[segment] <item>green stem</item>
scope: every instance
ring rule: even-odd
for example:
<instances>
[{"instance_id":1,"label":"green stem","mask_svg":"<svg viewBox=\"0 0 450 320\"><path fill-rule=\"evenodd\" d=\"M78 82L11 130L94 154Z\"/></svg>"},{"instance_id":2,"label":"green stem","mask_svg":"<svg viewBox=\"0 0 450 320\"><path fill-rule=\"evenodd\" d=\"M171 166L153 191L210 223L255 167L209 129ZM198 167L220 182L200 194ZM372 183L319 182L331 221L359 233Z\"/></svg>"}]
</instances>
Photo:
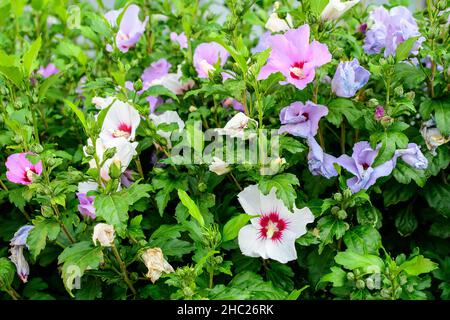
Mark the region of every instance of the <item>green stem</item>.
<instances>
[{"instance_id":1,"label":"green stem","mask_svg":"<svg viewBox=\"0 0 450 320\"><path fill-rule=\"evenodd\" d=\"M139 156L137 156L135 160L136 165L138 172L143 180L145 178L144 175L141 163Z\"/></svg>"},{"instance_id":2,"label":"green stem","mask_svg":"<svg viewBox=\"0 0 450 320\"><path fill-rule=\"evenodd\" d=\"M341 154L345 154L346 135L346 127L345 120L343 120L341 124L341 129L340 127L341 135L340 140L341 150Z\"/></svg>"},{"instance_id":3,"label":"green stem","mask_svg":"<svg viewBox=\"0 0 450 320\"><path fill-rule=\"evenodd\" d=\"M213 281L214 274L214 270L211 270L209 273L209 288L212 289L214 284Z\"/></svg>"},{"instance_id":4,"label":"green stem","mask_svg":"<svg viewBox=\"0 0 450 320\"><path fill-rule=\"evenodd\" d=\"M235 177L231 171L230 171L229 175L240 191L244 190L243 189Z\"/></svg>"},{"instance_id":5,"label":"green stem","mask_svg":"<svg viewBox=\"0 0 450 320\"><path fill-rule=\"evenodd\" d=\"M8 191L8 189L1 179L0 180L0 186L6 191Z\"/></svg>"},{"instance_id":6,"label":"green stem","mask_svg":"<svg viewBox=\"0 0 450 320\"><path fill-rule=\"evenodd\" d=\"M121 258L119 253L114 243L113 243L111 249L112 247L112 251L121 269L123 278L125 282L134 295L138 294L137 293L133 285L128 276L128 272L125 264Z\"/></svg>"},{"instance_id":7,"label":"green stem","mask_svg":"<svg viewBox=\"0 0 450 320\"><path fill-rule=\"evenodd\" d=\"M75 240L67 229L62 220L61 219L61 214L57 206L58 205L52 205L53 208L58 218L61 228L68 239L72 244L76 242Z\"/></svg>"}]
</instances>

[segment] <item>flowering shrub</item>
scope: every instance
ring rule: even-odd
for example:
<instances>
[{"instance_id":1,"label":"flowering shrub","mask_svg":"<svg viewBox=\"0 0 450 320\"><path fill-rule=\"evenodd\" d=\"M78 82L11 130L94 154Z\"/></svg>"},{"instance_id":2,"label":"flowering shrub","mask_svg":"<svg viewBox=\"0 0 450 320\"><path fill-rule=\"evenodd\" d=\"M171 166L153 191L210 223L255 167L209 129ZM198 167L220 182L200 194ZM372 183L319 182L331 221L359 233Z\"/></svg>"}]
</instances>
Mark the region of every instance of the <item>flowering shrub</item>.
<instances>
[{"instance_id":1,"label":"flowering shrub","mask_svg":"<svg viewBox=\"0 0 450 320\"><path fill-rule=\"evenodd\" d=\"M412 14L404 0L391 0L385 7L340 0L267 1L227 0L219 12L206 1L134 1L116 0L113 9L83 1L0 1L0 139L1 143L0 176L0 299L450 299L450 189L449 180L450 100L449 2L442 0L427 0L427 8Z\"/></svg>"}]
</instances>

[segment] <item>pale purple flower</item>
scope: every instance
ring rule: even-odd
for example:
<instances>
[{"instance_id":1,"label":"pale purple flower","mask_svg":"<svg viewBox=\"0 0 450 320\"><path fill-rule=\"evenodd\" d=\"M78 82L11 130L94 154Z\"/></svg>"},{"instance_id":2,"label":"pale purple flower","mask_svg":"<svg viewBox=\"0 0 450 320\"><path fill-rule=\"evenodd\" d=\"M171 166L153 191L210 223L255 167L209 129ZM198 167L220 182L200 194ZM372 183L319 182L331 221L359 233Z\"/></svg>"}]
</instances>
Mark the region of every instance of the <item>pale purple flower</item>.
<instances>
[{"instance_id":1,"label":"pale purple flower","mask_svg":"<svg viewBox=\"0 0 450 320\"><path fill-rule=\"evenodd\" d=\"M128 188L128 187L132 185L134 181L134 176L135 172L133 170L127 169L122 174L120 178L121 184L122 185Z\"/></svg>"},{"instance_id":2,"label":"pale purple flower","mask_svg":"<svg viewBox=\"0 0 450 320\"><path fill-rule=\"evenodd\" d=\"M385 115L385 111L383 107L383 106L380 105L375 108L374 116L377 121L381 120L381 118Z\"/></svg>"},{"instance_id":3,"label":"pale purple flower","mask_svg":"<svg viewBox=\"0 0 450 320\"><path fill-rule=\"evenodd\" d=\"M137 43L144 32L149 19L148 15L143 22L140 21L139 16L140 9L137 5L133 4L128 6L122 17L117 35L116 36L116 44L119 50L124 53L128 52L129 48L133 47ZM117 20L118 14L116 18Z\"/></svg>"},{"instance_id":4,"label":"pale purple flower","mask_svg":"<svg viewBox=\"0 0 450 320\"><path fill-rule=\"evenodd\" d=\"M409 143L407 147L407 149L400 149L396 150L395 155L395 161L399 156L407 164L415 169L423 170L427 169L428 165L428 161L421 151L418 145L414 143Z\"/></svg>"},{"instance_id":5,"label":"pale purple flower","mask_svg":"<svg viewBox=\"0 0 450 320\"><path fill-rule=\"evenodd\" d=\"M366 69L359 65L359 62L356 58L351 61L340 62L338 66L335 74L331 82L332 90L337 96L342 97L349 98L354 96L358 90L362 88L368 81L370 76L370 72L366 70Z\"/></svg>"},{"instance_id":6,"label":"pale purple flower","mask_svg":"<svg viewBox=\"0 0 450 320\"><path fill-rule=\"evenodd\" d=\"M353 193L355 193L363 189L367 190L370 186L374 185L378 178L390 175L395 165L395 159L391 159L376 167L372 167L372 165L379 152L380 144L374 151L370 146L369 142L365 141L362 141L355 144L353 148L353 153L351 157L347 155L341 155L336 161L340 166L344 168L355 176L347 180L347 184Z\"/></svg>"},{"instance_id":7,"label":"pale purple flower","mask_svg":"<svg viewBox=\"0 0 450 320\"><path fill-rule=\"evenodd\" d=\"M34 165L26 157L27 153L28 154L32 155L31 151L26 153L18 153L10 155L7 159L5 164L7 169L6 176L9 181L19 184L28 185L33 182L34 175L41 175L42 171L42 161L40 161Z\"/></svg>"},{"instance_id":8,"label":"pale purple flower","mask_svg":"<svg viewBox=\"0 0 450 320\"><path fill-rule=\"evenodd\" d=\"M193 62L199 78L208 78L209 71L214 71L215 69L214 65L220 60L220 66L223 67L227 60L229 56L229 54L224 47L214 41L209 43L203 43L197 46L194 53Z\"/></svg>"},{"instance_id":9,"label":"pale purple flower","mask_svg":"<svg viewBox=\"0 0 450 320\"><path fill-rule=\"evenodd\" d=\"M152 81L159 79L168 74L171 67L172 66L166 59L162 58L154 62L148 67L146 68L141 76L143 83L144 90L148 89L149 86Z\"/></svg>"},{"instance_id":10,"label":"pale purple flower","mask_svg":"<svg viewBox=\"0 0 450 320\"><path fill-rule=\"evenodd\" d=\"M98 190L98 184L93 181L88 181L86 182L80 182L78 185L78 191L76 195L79 201L78 209L82 216L93 219L97 218L95 213L96 211L94 204L95 196L89 196L86 194L90 191Z\"/></svg>"},{"instance_id":11,"label":"pale purple flower","mask_svg":"<svg viewBox=\"0 0 450 320\"><path fill-rule=\"evenodd\" d=\"M188 41L186 36L184 32L180 33L179 36L176 32L172 32L171 31L170 36L171 41L176 42L179 44L181 49L185 49L188 48Z\"/></svg>"},{"instance_id":12,"label":"pale purple flower","mask_svg":"<svg viewBox=\"0 0 450 320\"><path fill-rule=\"evenodd\" d=\"M244 108L243 104L236 100L237 99L231 98L227 98L221 102L224 107L230 107L230 106L234 108L235 110L244 112Z\"/></svg>"},{"instance_id":13,"label":"pale purple flower","mask_svg":"<svg viewBox=\"0 0 450 320\"><path fill-rule=\"evenodd\" d=\"M146 99L149 104L150 112L151 113L153 114L158 106L159 106L164 103L164 101L161 97L151 96L147 96Z\"/></svg>"},{"instance_id":14,"label":"pale purple flower","mask_svg":"<svg viewBox=\"0 0 450 320\"><path fill-rule=\"evenodd\" d=\"M26 283L27 281L30 270L29 271L29 266L24 256L23 251L25 245L28 249L28 246L26 242L30 231L34 228L34 226L26 225L20 228L14 235L10 242L11 247L9 251L11 255L10 254L9 258L13 263L16 267L17 274L22 281L22 282Z\"/></svg>"},{"instance_id":15,"label":"pale purple flower","mask_svg":"<svg viewBox=\"0 0 450 320\"><path fill-rule=\"evenodd\" d=\"M314 175L320 175L328 179L338 175L337 171L335 169L333 164L336 163L337 158L324 152L320 146L317 142L313 137L308 137L307 141L310 149L307 157L308 161L309 171Z\"/></svg>"},{"instance_id":16,"label":"pale purple flower","mask_svg":"<svg viewBox=\"0 0 450 320\"><path fill-rule=\"evenodd\" d=\"M258 43L256 47L252 48L251 51L253 54L261 52L265 50L270 47L269 37L271 36L271 32L269 31L267 31L261 36Z\"/></svg>"},{"instance_id":17,"label":"pale purple flower","mask_svg":"<svg viewBox=\"0 0 450 320\"><path fill-rule=\"evenodd\" d=\"M315 41L309 43L310 29L306 24L298 28L289 30L284 35L276 35L270 36L268 40L269 44L272 49L266 65L262 67L258 79L260 80L268 78L273 73L281 72L285 76L285 81L279 83L283 85L290 83L300 89L304 89L308 83L312 82L315 76L315 69L331 61L331 56L326 45Z\"/></svg>"},{"instance_id":18,"label":"pale purple flower","mask_svg":"<svg viewBox=\"0 0 450 320\"><path fill-rule=\"evenodd\" d=\"M41 66L37 72L39 74L43 76L41 77L47 78L55 74L59 73L59 71L55 65L51 63L46 66Z\"/></svg>"},{"instance_id":19,"label":"pale purple flower","mask_svg":"<svg viewBox=\"0 0 450 320\"><path fill-rule=\"evenodd\" d=\"M282 125L279 130L279 134L287 132L295 136L306 138L317 135L319 120L328 114L328 108L324 106L315 104L308 100L304 105L302 102L295 102L288 106L283 108L280 113L280 120Z\"/></svg>"},{"instance_id":20,"label":"pale purple flower","mask_svg":"<svg viewBox=\"0 0 450 320\"><path fill-rule=\"evenodd\" d=\"M388 10L381 6L372 11L370 14L370 18L372 25L366 34L364 49L367 54L378 54L384 47L384 56L395 55L396 49L399 44L412 37L420 36L420 34L417 23L408 9L402 6L398 6ZM421 36L411 50L411 54L416 55L421 44L425 39Z\"/></svg>"}]
</instances>

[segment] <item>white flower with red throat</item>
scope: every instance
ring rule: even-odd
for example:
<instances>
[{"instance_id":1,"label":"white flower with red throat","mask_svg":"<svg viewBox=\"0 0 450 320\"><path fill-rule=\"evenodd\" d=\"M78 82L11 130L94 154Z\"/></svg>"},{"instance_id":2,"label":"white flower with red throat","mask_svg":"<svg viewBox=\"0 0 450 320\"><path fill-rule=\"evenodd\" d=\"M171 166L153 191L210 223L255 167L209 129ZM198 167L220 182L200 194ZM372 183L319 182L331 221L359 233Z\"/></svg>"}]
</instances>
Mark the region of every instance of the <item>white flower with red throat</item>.
<instances>
[{"instance_id":1,"label":"white flower with red throat","mask_svg":"<svg viewBox=\"0 0 450 320\"><path fill-rule=\"evenodd\" d=\"M140 121L140 117L138 112L130 105L122 101L116 100L111 106L106 115L103 123L101 131L100 136L104 144L109 146L112 141L118 138L124 138L128 141L133 141L135 137L136 130L139 125Z\"/></svg>"},{"instance_id":2,"label":"white flower with red throat","mask_svg":"<svg viewBox=\"0 0 450 320\"><path fill-rule=\"evenodd\" d=\"M297 253L295 247L295 240L307 232L306 225L314 221L314 217L309 208L296 209L295 205L291 213L281 200L276 197L276 190L274 187L268 195L263 195L258 188L258 185L252 185L247 187L238 195L238 199L241 205L247 214L259 217L251 218L251 224L245 226L239 231L238 240L241 251L244 255L252 257L261 257L264 259L272 259L284 263L297 259Z\"/></svg>"}]
</instances>

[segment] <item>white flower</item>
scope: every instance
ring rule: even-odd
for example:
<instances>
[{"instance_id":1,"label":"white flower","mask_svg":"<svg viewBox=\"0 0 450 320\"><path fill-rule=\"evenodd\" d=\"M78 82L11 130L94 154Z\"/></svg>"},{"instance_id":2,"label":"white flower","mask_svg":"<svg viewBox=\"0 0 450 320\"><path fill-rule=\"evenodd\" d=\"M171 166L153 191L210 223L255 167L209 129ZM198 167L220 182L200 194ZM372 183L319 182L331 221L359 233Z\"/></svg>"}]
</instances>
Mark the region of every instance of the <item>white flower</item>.
<instances>
[{"instance_id":1,"label":"white flower","mask_svg":"<svg viewBox=\"0 0 450 320\"><path fill-rule=\"evenodd\" d=\"M175 94L178 95L182 94L193 87L195 83L192 79L183 82L181 79L182 77L182 72L179 66L177 73L169 73L161 77L150 82L149 86L160 85L164 86Z\"/></svg>"},{"instance_id":2,"label":"white flower","mask_svg":"<svg viewBox=\"0 0 450 320\"><path fill-rule=\"evenodd\" d=\"M118 138L124 138L129 141L134 139L136 130L139 125L140 121L140 117L138 112L132 106L127 103L123 102L119 100L115 100L106 115L101 130L100 137L106 145L110 145L112 141Z\"/></svg>"},{"instance_id":3,"label":"white flower","mask_svg":"<svg viewBox=\"0 0 450 320\"><path fill-rule=\"evenodd\" d=\"M257 122L254 120L248 117L243 113L239 112L229 120L226 124L223 129L218 129L219 133L227 135L233 138L236 137L240 138L244 138L244 130L249 127L248 126L251 122L257 126Z\"/></svg>"},{"instance_id":4,"label":"white flower","mask_svg":"<svg viewBox=\"0 0 450 320\"><path fill-rule=\"evenodd\" d=\"M355 0L342 2L341 0L330 0L326 7L324 9L321 14L321 18L323 21L330 20L336 20L355 5L361 1L359 0Z\"/></svg>"},{"instance_id":5,"label":"white flower","mask_svg":"<svg viewBox=\"0 0 450 320\"><path fill-rule=\"evenodd\" d=\"M113 226L103 223L99 223L94 227L93 238L94 245L97 245L97 241L99 242L101 246L107 247L111 247L113 243L115 235L115 232Z\"/></svg>"},{"instance_id":6,"label":"white flower","mask_svg":"<svg viewBox=\"0 0 450 320\"><path fill-rule=\"evenodd\" d=\"M276 12L272 12L274 13L271 13L268 20L265 25L265 28L272 32L272 33L286 31L292 28L293 24L292 18L290 14L287 14L285 19L281 19Z\"/></svg>"},{"instance_id":7,"label":"white flower","mask_svg":"<svg viewBox=\"0 0 450 320\"><path fill-rule=\"evenodd\" d=\"M93 191L98 189L98 183L92 180L91 180L84 182L80 182L78 185L78 192L81 193L87 194L89 191Z\"/></svg>"},{"instance_id":8,"label":"white flower","mask_svg":"<svg viewBox=\"0 0 450 320\"><path fill-rule=\"evenodd\" d=\"M294 206L294 213L290 212L281 200L277 198L275 194L276 191L274 187L268 195L263 195L259 190L257 185L252 185L247 187L238 195L238 199L245 212L250 215L260 215L260 217L251 219L251 224L245 226L239 231L238 240L240 248L243 254L252 257L261 257L265 259L274 259L281 263L285 263L296 259L297 255L295 247L295 240L307 232L306 225L314 221L314 217L309 208L298 209Z\"/></svg>"},{"instance_id":9,"label":"white flower","mask_svg":"<svg viewBox=\"0 0 450 320\"><path fill-rule=\"evenodd\" d=\"M158 114L150 114L150 118L154 123L156 127L160 124L165 123L163 124L177 123L178 125L178 132L182 132L185 126L185 122L181 119L176 111L166 111L162 113L157 115ZM169 147L171 146L170 135L171 137L171 132L161 130L157 130L157 134L163 137L167 140Z\"/></svg>"},{"instance_id":10,"label":"white flower","mask_svg":"<svg viewBox=\"0 0 450 320\"><path fill-rule=\"evenodd\" d=\"M217 174L218 175L222 175L227 173L230 172L231 169L229 168L228 164L221 159L217 157L213 157L213 161L209 166L209 170Z\"/></svg>"},{"instance_id":11,"label":"white flower","mask_svg":"<svg viewBox=\"0 0 450 320\"><path fill-rule=\"evenodd\" d=\"M101 110L102 109L106 108L112 104L118 98L114 97L108 97L104 98L96 96L92 98L92 102L96 107L96 108Z\"/></svg>"},{"instance_id":12,"label":"white flower","mask_svg":"<svg viewBox=\"0 0 450 320\"><path fill-rule=\"evenodd\" d=\"M122 173L126 170L134 156L137 154L136 149L138 142L129 143L125 138L120 138L112 140L108 145L104 144L101 138L98 138L96 142L96 152L100 163L104 162L100 170L100 174L103 180L107 181L110 180L109 169L113 162L120 164ZM116 151L112 157L104 161L105 158L105 152L109 149L115 147ZM90 168L98 168L94 158L89 161ZM88 145L92 147L92 143L90 139L88 139Z\"/></svg>"},{"instance_id":13,"label":"white flower","mask_svg":"<svg viewBox=\"0 0 450 320\"><path fill-rule=\"evenodd\" d=\"M142 254L142 258L144 263L148 269L148 273L145 275L154 283L161 277L162 272L169 273L174 272L173 267L165 260L161 248L152 248L147 250Z\"/></svg>"}]
</instances>

